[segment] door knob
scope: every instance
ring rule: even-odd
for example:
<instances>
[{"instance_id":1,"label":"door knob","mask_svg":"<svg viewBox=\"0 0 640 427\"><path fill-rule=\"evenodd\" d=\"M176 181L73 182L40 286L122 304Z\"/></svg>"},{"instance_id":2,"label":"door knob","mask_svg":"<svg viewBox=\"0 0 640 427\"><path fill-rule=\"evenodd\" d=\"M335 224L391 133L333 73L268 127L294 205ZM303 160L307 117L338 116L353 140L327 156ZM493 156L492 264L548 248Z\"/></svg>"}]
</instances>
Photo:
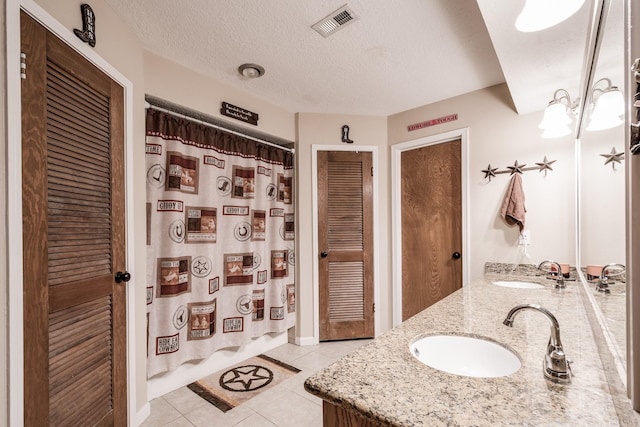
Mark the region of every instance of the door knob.
<instances>
[{"instance_id":1,"label":"door knob","mask_svg":"<svg viewBox=\"0 0 640 427\"><path fill-rule=\"evenodd\" d=\"M328 255L329 254L325 251L322 251L320 255L322 258L326 258Z\"/></svg>"},{"instance_id":2,"label":"door knob","mask_svg":"<svg viewBox=\"0 0 640 427\"><path fill-rule=\"evenodd\" d=\"M115 279L116 283L128 282L131 278L131 276L129 272L122 272L118 271L115 275Z\"/></svg>"},{"instance_id":3,"label":"door knob","mask_svg":"<svg viewBox=\"0 0 640 427\"><path fill-rule=\"evenodd\" d=\"M452 258L454 259L458 259L462 256L461 255L459 252L455 252L452 254Z\"/></svg>"}]
</instances>

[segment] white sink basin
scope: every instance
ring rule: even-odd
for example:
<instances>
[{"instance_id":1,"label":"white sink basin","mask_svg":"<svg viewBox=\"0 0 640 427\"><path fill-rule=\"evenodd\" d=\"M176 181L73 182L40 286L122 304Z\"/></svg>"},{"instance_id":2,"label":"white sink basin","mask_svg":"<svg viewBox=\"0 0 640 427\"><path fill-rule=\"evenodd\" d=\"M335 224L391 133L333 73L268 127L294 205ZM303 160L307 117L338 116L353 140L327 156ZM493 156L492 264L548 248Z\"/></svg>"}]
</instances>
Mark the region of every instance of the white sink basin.
<instances>
[{"instance_id":1,"label":"white sink basin","mask_svg":"<svg viewBox=\"0 0 640 427\"><path fill-rule=\"evenodd\" d=\"M494 281L493 284L504 287L516 288L525 289L540 289L545 287L540 284L536 283L519 281Z\"/></svg>"},{"instance_id":2,"label":"white sink basin","mask_svg":"<svg viewBox=\"0 0 640 427\"><path fill-rule=\"evenodd\" d=\"M410 345L410 353L421 362L433 368L452 374L471 377L498 377L510 375L518 370L521 366L521 362L518 356L511 350L491 340L463 335L429 335L414 340Z\"/></svg>"}]
</instances>

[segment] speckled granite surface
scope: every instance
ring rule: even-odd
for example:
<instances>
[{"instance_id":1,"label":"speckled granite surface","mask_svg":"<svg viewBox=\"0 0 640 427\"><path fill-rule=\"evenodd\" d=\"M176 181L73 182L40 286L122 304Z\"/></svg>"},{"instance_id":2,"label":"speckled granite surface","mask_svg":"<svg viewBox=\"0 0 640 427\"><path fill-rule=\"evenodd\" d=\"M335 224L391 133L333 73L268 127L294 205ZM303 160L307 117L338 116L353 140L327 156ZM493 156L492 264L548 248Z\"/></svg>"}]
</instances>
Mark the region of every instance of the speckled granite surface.
<instances>
[{"instance_id":1,"label":"speckled granite surface","mask_svg":"<svg viewBox=\"0 0 640 427\"><path fill-rule=\"evenodd\" d=\"M524 277L499 274L470 284L328 367L308 378L304 385L307 391L341 407L359 412L374 421L396 426L548 426L552 425L583 426L615 426L620 424L606 380L576 282L570 282L565 290L553 289L554 282L543 277L530 276L525 279L546 285L544 289L515 289L492 285L491 280L518 280ZM449 333L453 332L485 336L507 345L517 352L523 363L521 368L512 375L498 378L475 378L452 375L431 368L421 363L408 352L409 344L416 336L427 333ZM551 327L545 316L533 310L524 310L516 318L512 329L501 323L511 307L524 303L539 304L548 309L557 317L561 330L561 337L567 357L573 361L573 382L568 385L558 385L545 380L542 373L542 363Z\"/></svg>"}]
</instances>

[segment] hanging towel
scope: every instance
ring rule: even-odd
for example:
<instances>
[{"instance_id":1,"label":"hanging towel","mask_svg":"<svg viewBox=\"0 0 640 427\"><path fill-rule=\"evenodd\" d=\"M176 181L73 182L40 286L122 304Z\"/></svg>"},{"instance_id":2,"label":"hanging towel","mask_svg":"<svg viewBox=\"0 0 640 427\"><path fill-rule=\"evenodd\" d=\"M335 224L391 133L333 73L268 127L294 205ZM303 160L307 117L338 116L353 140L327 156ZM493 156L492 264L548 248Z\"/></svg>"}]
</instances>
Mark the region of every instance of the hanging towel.
<instances>
[{"instance_id":1,"label":"hanging towel","mask_svg":"<svg viewBox=\"0 0 640 427\"><path fill-rule=\"evenodd\" d=\"M510 225L518 224L520 232L524 229L525 223L525 215L526 211L525 206L525 198L522 186L522 178L519 173L515 173L511 180L504 199L501 210L501 217Z\"/></svg>"}]
</instances>

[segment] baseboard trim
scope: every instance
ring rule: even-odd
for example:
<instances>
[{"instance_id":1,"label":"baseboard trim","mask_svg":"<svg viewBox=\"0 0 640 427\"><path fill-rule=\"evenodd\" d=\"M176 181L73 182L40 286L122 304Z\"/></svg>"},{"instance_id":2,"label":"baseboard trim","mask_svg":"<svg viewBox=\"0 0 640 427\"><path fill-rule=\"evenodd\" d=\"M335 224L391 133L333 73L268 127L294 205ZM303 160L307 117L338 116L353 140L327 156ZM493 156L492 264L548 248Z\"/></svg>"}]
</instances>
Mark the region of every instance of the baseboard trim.
<instances>
[{"instance_id":1,"label":"baseboard trim","mask_svg":"<svg viewBox=\"0 0 640 427\"><path fill-rule=\"evenodd\" d=\"M150 403L148 402L144 404L144 406L137 412L136 417L136 421L134 425L137 426L141 425L150 415L151 413ZM128 424L131 425L131 423Z\"/></svg>"},{"instance_id":2,"label":"baseboard trim","mask_svg":"<svg viewBox=\"0 0 640 427\"><path fill-rule=\"evenodd\" d=\"M319 340L314 337L296 337L295 340L295 344L301 346L319 345Z\"/></svg>"}]
</instances>

